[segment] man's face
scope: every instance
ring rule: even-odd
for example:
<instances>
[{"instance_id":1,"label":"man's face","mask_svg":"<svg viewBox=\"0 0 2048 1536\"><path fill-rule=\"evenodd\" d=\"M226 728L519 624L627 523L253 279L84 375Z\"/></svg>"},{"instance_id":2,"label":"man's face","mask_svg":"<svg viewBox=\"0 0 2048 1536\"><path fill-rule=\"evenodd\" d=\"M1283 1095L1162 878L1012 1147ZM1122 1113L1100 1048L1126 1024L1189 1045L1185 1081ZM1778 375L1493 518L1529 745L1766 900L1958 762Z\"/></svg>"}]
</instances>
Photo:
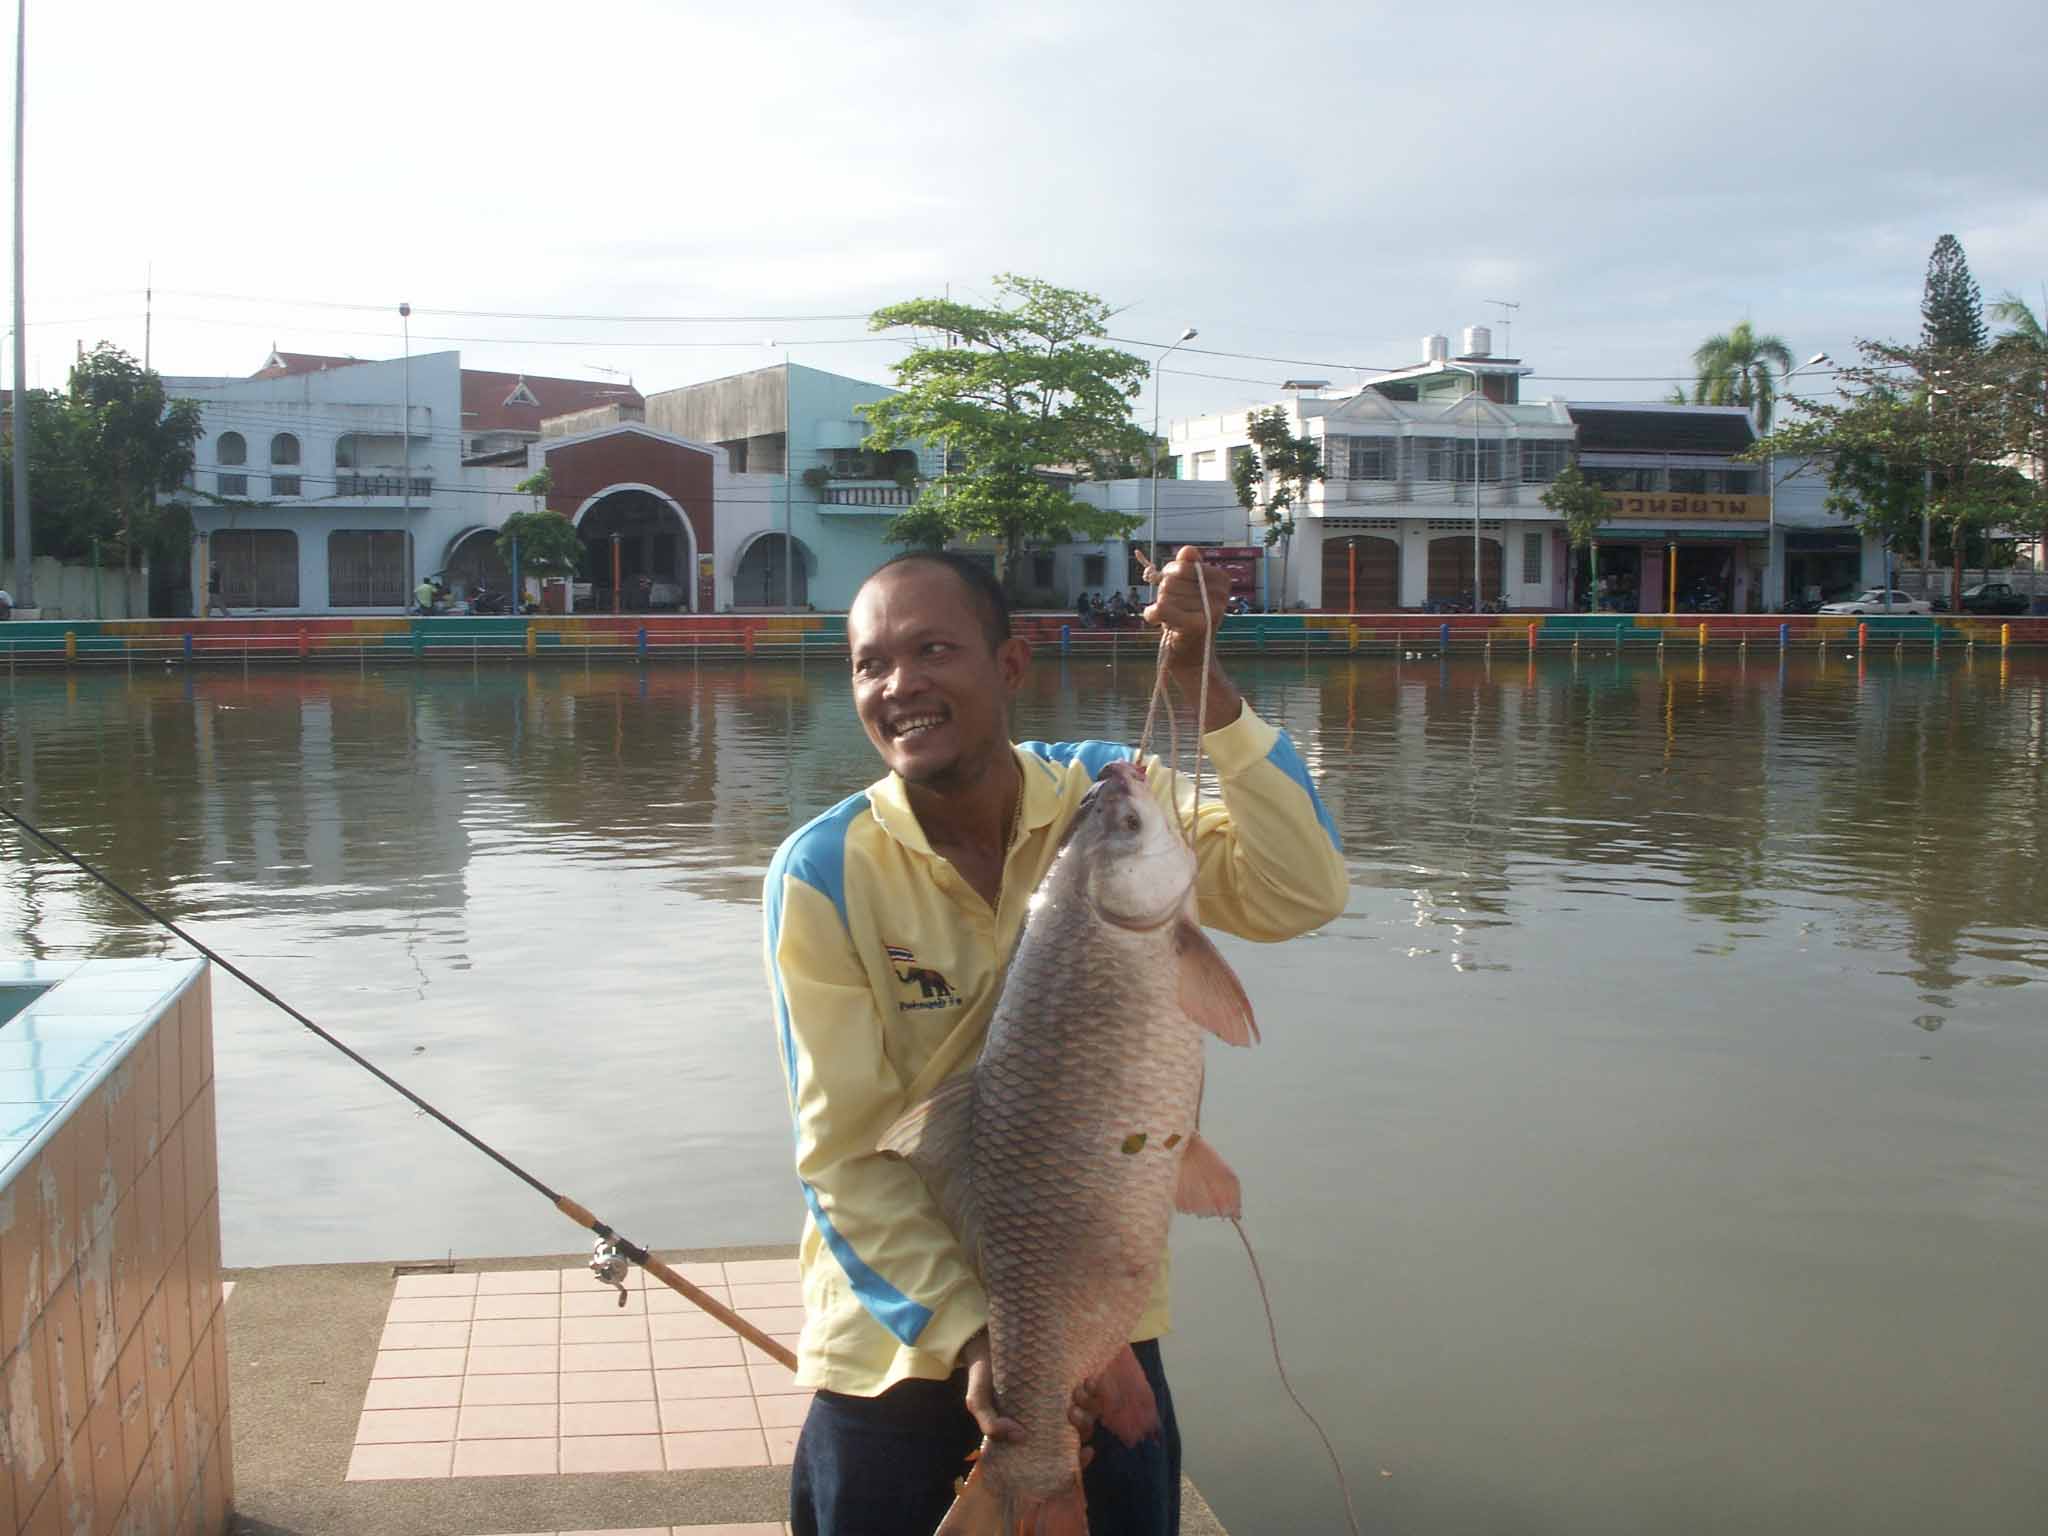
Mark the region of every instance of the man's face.
<instances>
[{"instance_id":1,"label":"man's face","mask_svg":"<svg viewBox=\"0 0 2048 1536\"><path fill-rule=\"evenodd\" d=\"M975 599L956 575L935 563L911 562L884 571L864 585L849 614L848 625L856 709L867 734L886 765L909 783L942 788L978 775L997 754L1008 749L1007 705L1028 660L1028 644L1013 637L992 653Z\"/></svg>"}]
</instances>

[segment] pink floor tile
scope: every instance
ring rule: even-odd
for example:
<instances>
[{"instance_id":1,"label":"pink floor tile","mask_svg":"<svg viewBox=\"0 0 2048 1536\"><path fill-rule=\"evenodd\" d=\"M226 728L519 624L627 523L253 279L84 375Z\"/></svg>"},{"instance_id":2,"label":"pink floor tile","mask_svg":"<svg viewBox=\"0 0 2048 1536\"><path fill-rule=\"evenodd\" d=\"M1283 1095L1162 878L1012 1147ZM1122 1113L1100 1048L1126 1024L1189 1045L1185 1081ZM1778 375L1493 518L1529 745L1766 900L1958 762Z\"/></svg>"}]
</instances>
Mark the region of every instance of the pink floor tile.
<instances>
[{"instance_id":1,"label":"pink floor tile","mask_svg":"<svg viewBox=\"0 0 2048 1536\"><path fill-rule=\"evenodd\" d=\"M560 1272L550 1269L535 1270L486 1272L479 1274L476 1292L479 1296L540 1293L559 1293L561 1286Z\"/></svg>"},{"instance_id":2,"label":"pink floor tile","mask_svg":"<svg viewBox=\"0 0 2048 1536\"><path fill-rule=\"evenodd\" d=\"M649 1313L700 1312L700 1308L692 1301L666 1286L657 1286L645 1292ZM730 1288L720 1285L700 1287L710 1298L726 1305L731 1305Z\"/></svg>"},{"instance_id":3,"label":"pink floor tile","mask_svg":"<svg viewBox=\"0 0 2048 1536\"><path fill-rule=\"evenodd\" d=\"M558 1271L560 1287L564 1292L593 1289L598 1284L587 1265ZM629 1266L623 1282L629 1291L643 1287L646 1282L645 1271L637 1266Z\"/></svg>"},{"instance_id":4,"label":"pink floor tile","mask_svg":"<svg viewBox=\"0 0 2048 1536\"><path fill-rule=\"evenodd\" d=\"M361 1414L355 1438L356 1444L376 1444L447 1441L454 1438L457 1411L453 1406L381 1410L368 1410Z\"/></svg>"},{"instance_id":5,"label":"pink floor tile","mask_svg":"<svg viewBox=\"0 0 2048 1536\"><path fill-rule=\"evenodd\" d=\"M727 1397L752 1395L753 1389L748 1373L742 1366L663 1370L654 1372L657 1393L660 1398Z\"/></svg>"},{"instance_id":6,"label":"pink floor tile","mask_svg":"<svg viewBox=\"0 0 2048 1536\"><path fill-rule=\"evenodd\" d=\"M726 1283L726 1265L716 1261L704 1262L681 1262L670 1264L671 1268L684 1279L698 1286L722 1285ZM653 1290L666 1288L664 1282L649 1274L648 1279L648 1289Z\"/></svg>"},{"instance_id":7,"label":"pink floor tile","mask_svg":"<svg viewBox=\"0 0 2048 1536\"><path fill-rule=\"evenodd\" d=\"M760 1430L729 1430L670 1434L662 1436L668 1470L675 1471L719 1467L768 1465L766 1443Z\"/></svg>"},{"instance_id":8,"label":"pink floor tile","mask_svg":"<svg viewBox=\"0 0 2048 1536\"><path fill-rule=\"evenodd\" d=\"M672 1536L672 1529L683 1528L657 1527L653 1528L635 1528L619 1530L601 1531L596 1530L558 1533L558 1536ZM781 1527L773 1527L778 1533Z\"/></svg>"},{"instance_id":9,"label":"pink floor tile","mask_svg":"<svg viewBox=\"0 0 2048 1536\"><path fill-rule=\"evenodd\" d=\"M472 1346L468 1352L468 1375L474 1375L551 1372L559 1369L556 1347L547 1345L496 1345L492 1346ZM413 1351L407 1353L431 1353L427 1351Z\"/></svg>"},{"instance_id":10,"label":"pink floor tile","mask_svg":"<svg viewBox=\"0 0 2048 1536\"><path fill-rule=\"evenodd\" d=\"M673 1528L673 1536L788 1536L787 1528L783 1523L767 1522L756 1523L678 1526ZM571 1536L570 1532L561 1536ZM595 1532L586 1536L596 1536Z\"/></svg>"},{"instance_id":11,"label":"pink floor tile","mask_svg":"<svg viewBox=\"0 0 2048 1536\"><path fill-rule=\"evenodd\" d=\"M801 1426L810 1408L813 1394L806 1390L800 1394L773 1395L754 1399L763 1427L776 1428Z\"/></svg>"},{"instance_id":12,"label":"pink floor tile","mask_svg":"<svg viewBox=\"0 0 2048 1536\"><path fill-rule=\"evenodd\" d=\"M759 1307L739 1309L744 1318L772 1334L793 1333L800 1332L805 1320L805 1312L803 1306L789 1307Z\"/></svg>"},{"instance_id":13,"label":"pink floor tile","mask_svg":"<svg viewBox=\"0 0 2048 1536\"><path fill-rule=\"evenodd\" d=\"M447 1478L450 1474L452 1444L443 1442L438 1444L416 1443L377 1445L359 1445L354 1448L346 1475L348 1481L399 1479Z\"/></svg>"},{"instance_id":14,"label":"pink floor tile","mask_svg":"<svg viewBox=\"0 0 2048 1536\"><path fill-rule=\"evenodd\" d=\"M734 1308L742 1311L751 1307L801 1307L803 1303L801 1285L794 1283L767 1283L763 1284L735 1284L730 1287Z\"/></svg>"},{"instance_id":15,"label":"pink floor tile","mask_svg":"<svg viewBox=\"0 0 2048 1536\"><path fill-rule=\"evenodd\" d=\"M460 1402L463 1377L451 1375L438 1377L398 1378L370 1381L364 1405L366 1410L383 1410L452 1407Z\"/></svg>"},{"instance_id":16,"label":"pink floor tile","mask_svg":"<svg viewBox=\"0 0 2048 1536\"><path fill-rule=\"evenodd\" d=\"M559 1376L559 1396L562 1404L610 1402L652 1402L655 1398L654 1376L651 1370L593 1372L567 1371Z\"/></svg>"},{"instance_id":17,"label":"pink floor tile","mask_svg":"<svg viewBox=\"0 0 2048 1536\"><path fill-rule=\"evenodd\" d=\"M652 1364L649 1344L643 1341L636 1343L604 1344L564 1344L560 1349L559 1369L565 1372L572 1371L589 1372L649 1369Z\"/></svg>"},{"instance_id":18,"label":"pink floor tile","mask_svg":"<svg viewBox=\"0 0 2048 1536\"><path fill-rule=\"evenodd\" d=\"M795 1283L801 1280L800 1264L795 1260L755 1260L751 1261L726 1261L724 1266L727 1281L732 1284L781 1283Z\"/></svg>"},{"instance_id":19,"label":"pink floor tile","mask_svg":"<svg viewBox=\"0 0 2048 1536\"><path fill-rule=\"evenodd\" d=\"M660 1403L660 1428L666 1433L681 1433L701 1431L751 1429L761 1427L755 1399L750 1396L725 1398L669 1398Z\"/></svg>"},{"instance_id":20,"label":"pink floor tile","mask_svg":"<svg viewBox=\"0 0 2048 1536\"><path fill-rule=\"evenodd\" d=\"M463 1274L423 1274L399 1276L395 1281L394 1294L400 1298L422 1297L473 1296L478 1288L478 1276L473 1273Z\"/></svg>"},{"instance_id":21,"label":"pink floor tile","mask_svg":"<svg viewBox=\"0 0 2048 1536\"><path fill-rule=\"evenodd\" d=\"M597 1316L572 1316L561 1319L559 1342L563 1344L589 1344L644 1343L649 1337L649 1319L644 1315L611 1317Z\"/></svg>"},{"instance_id":22,"label":"pink floor tile","mask_svg":"<svg viewBox=\"0 0 2048 1536\"><path fill-rule=\"evenodd\" d=\"M561 1468L562 1473L602 1473L664 1470L662 1440L657 1434L638 1435L605 1435L565 1438L560 1442Z\"/></svg>"},{"instance_id":23,"label":"pink floor tile","mask_svg":"<svg viewBox=\"0 0 2048 1536\"><path fill-rule=\"evenodd\" d=\"M797 1426L771 1427L764 1430L771 1464L781 1466L790 1465L793 1461L800 1430Z\"/></svg>"},{"instance_id":24,"label":"pink floor tile","mask_svg":"<svg viewBox=\"0 0 2048 1536\"><path fill-rule=\"evenodd\" d=\"M655 1339L676 1338L702 1338L730 1336L731 1331L723 1322L700 1310L693 1308L680 1312L657 1311L647 1318L651 1337Z\"/></svg>"},{"instance_id":25,"label":"pink floor tile","mask_svg":"<svg viewBox=\"0 0 2048 1536\"><path fill-rule=\"evenodd\" d=\"M561 1407L560 1433L563 1438L590 1435L650 1435L659 1433L665 1426L663 1418L651 1398L644 1401L600 1401L565 1403ZM696 1427L727 1427L705 1425Z\"/></svg>"},{"instance_id":26,"label":"pink floor tile","mask_svg":"<svg viewBox=\"0 0 2048 1536\"><path fill-rule=\"evenodd\" d=\"M399 1377L458 1376L463 1373L467 1351L460 1348L437 1348L379 1351L373 1368L372 1379L379 1380Z\"/></svg>"},{"instance_id":27,"label":"pink floor tile","mask_svg":"<svg viewBox=\"0 0 2048 1536\"><path fill-rule=\"evenodd\" d=\"M536 1372L461 1377L461 1401L464 1406L489 1406L515 1404L554 1404L557 1400L559 1379L553 1372Z\"/></svg>"},{"instance_id":28,"label":"pink floor tile","mask_svg":"<svg viewBox=\"0 0 2048 1536\"><path fill-rule=\"evenodd\" d=\"M467 1322L472 1314L474 1298L463 1296L401 1297L393 1301L387 1317L387 1323Z\"/></svg>"},{"instance_id":29,"label":"pink floor tile","mask_svg":"<svg viewBox=\"0 0 2048 1536\"><path fill-rule=\"evenodd\" d=\"M609 1288L589 1288L563 1292L561 1299L563 1317L624 1317L645 1315L646 1299L644 1291L627 1290L625 1306L619 1305L619 1293Z\"/></svg>"},{"instance_id":30,"label":"pink floor tile","mask_svg":"<svg viewBox=\"0 0 2048 1536\"><path fill-rule=\"evenodd\" d=\"M484 1320L468 1325L471 1331L468 1342L473 1346L537 1345L555 1345L561 1342L561 1322L553 1317Z\"/></svg>"},{"instance_id":31,"label":"pink floor tile","mask_svg":"<svg viewBox=\"0 0 2048 1536\"><path fill-rule=\"evenodd\" d=\"M757 1364L746 1367L753 1393L758 1396L786 1394L811 1391L797 1385L793 1373L778 1365L768 1364Z\"/></svg>"},{"instance_id":32,"label":"pink floor tile","mask_svg":"<svg viewBox=\"0 0 2048 1536\"><path fill-rule=\"evenodd\" d=\"M452 1476L553 1475L559 1470L558 1443L554 1438L536 1439L494 1439L459 1441L454 1445Z\"/></svg>"},{"instance_id":33,"label":"pink floor tile","mask_svg":"<svg viewBox=\"0 0 2048 1536\"><path fill-rule=\"evenodd\" d=\"M380 1341L380 1349L390 1350L437 1347L464 1347L470 1342L469 1333L471 1324L464 1322L387 1323Z\"/></svg>"},{"instance_id":34,"label":"pink floor tile","mask_svg":"<svg viewBox=\"0 0 2048 1536\"><path fill-rule=\"evenodd\" d=\"M455 1438L465 1441L485 1439L525 1439L558 1435L558 1408L553 1402L533 1404L466 1405L462 1408Z\"/></svg>"},{"instance_id":35,"label":"pink floor tile","mask_svg":"<svg viewBox=\"0 0 2048 1536\"><path fill-rule=\"evenodd\" d=\"M722 1338L669 1339L652 1342L653 1362L657 1369L681 1369L727 1365L743 1363L740 1341L735 1336L728 1335Z\"/></svg>"},{"instance_id":36,"label":"pink floor tile","mask_svg":"<svg viewBox=\"0 0 2048 1536\"><path fill-rule=\"evenodd\" d=\"M773 1357L749 1341L741 1341L745 1364L762 1364L775 1362ZM772 1338L793 1353L797 1350L801 1335L794 1333L775 1335L771 1333Z\"/></svg>"},{"instance_id":37,"label":"pink floor tile","mask_svg":"<svg viewBox=\"0 0 2048 1536\"><path fill-rule=\"evenodd\" d=\"M474 1316L476 1320L555 1319L560 1316L560 1292L553 1290L542 1292L495 1294L481 1294L475 1298Z\"/></svg>"}]
</instances>

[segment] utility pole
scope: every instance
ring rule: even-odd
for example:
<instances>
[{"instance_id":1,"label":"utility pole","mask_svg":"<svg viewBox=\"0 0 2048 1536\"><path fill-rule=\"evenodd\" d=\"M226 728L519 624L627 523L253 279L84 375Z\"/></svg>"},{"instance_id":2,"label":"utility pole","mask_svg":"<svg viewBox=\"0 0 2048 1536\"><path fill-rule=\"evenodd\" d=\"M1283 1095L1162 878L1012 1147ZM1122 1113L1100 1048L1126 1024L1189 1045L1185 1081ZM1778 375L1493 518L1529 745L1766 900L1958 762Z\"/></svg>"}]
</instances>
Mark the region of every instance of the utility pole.
<instances>
[{"instance_id":1,"label":"utility pole","mask_svg":"<svg viewBox=\"0 0 2048 1536\"><path fill-rule=\"evenodd\" d=\"M401 604L402 611L411 605L417 578L416 573L411 509L410 437L409 317L411 312L409 302L401 302L399 309L403 331L403 357L402 502L404 510L405 572L406 585Z\"/></svg>"},{"instance_id":2,"label":"utility pole","mask_svg":"<svg viewBox=\"0 0 2048 1536\"><path fill-rule=\"evenodd\" d=\"M11 596L17 609L34 610L28 452L30 421L25 325L23 179L24 175L25 0L18 0L14 184L14 303L15 385L13 397L13 484L15 520L16 586Z\"/></svg>"}]
</instances>

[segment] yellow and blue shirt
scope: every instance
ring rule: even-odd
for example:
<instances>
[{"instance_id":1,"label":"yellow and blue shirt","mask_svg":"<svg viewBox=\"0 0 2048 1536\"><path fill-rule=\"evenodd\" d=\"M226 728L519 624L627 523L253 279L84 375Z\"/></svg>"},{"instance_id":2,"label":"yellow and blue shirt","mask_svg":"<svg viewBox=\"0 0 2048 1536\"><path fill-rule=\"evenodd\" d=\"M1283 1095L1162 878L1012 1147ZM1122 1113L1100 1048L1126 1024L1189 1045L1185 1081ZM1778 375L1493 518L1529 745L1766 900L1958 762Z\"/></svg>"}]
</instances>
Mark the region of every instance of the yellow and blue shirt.
<instances>
[{"instance_id":1,"label":"yellow and blue shirt","mask_svg":"<svg viewBox=\"0 0 2048 1536\"><path fill-rule=\"evenodd\" d=\"M1023 803L994 911L928 843L901 779L893 773L792 833L775 855L764 886L765 944L778 1041L796 1132L796 1167L807 1209L800 1251L806 1319L799 1348L798 1383L853 1395L874 1396L903 1378L945 1379L962 1347L987 1321L987 1302L975 1272L918 1173L874 1148L894 1119L978 1056L1030 896L1045 875L1082 797L1105 763L1134 756L1117 743L1021 743L1013 747L1022 770ZM1291 740L1249 710L1203 739L1222 794L1203 803L1196 831L1199 915L1204 924L1263 942L1297 936L1342 912L1349 889L1336 831ZM1134 1339L1154 1338L1168 1329L1165 1266ZM1191 799L1191 785L1147 759L1147 781L1165 804Z\"/></svg>"}]
</instances>

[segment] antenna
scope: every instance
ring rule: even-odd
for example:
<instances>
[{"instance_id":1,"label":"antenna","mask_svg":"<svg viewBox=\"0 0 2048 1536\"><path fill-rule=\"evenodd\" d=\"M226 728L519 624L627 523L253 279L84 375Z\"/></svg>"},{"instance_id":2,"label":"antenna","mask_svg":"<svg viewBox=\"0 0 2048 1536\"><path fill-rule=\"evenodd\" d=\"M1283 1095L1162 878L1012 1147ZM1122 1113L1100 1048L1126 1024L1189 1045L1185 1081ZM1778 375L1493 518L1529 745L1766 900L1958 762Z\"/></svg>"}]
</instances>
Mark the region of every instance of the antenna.
<instances>
[{"instance_id":1,"label":"antenna","mask_svg":"<svg viewBox=\"0 0 2048 1536\"><path fill-rule=\"evenodd\" d=\"M1503 332L1502 355L1510 358L1514 357L1511 338L1513 319L1513 313L1521 307L1519 301L1508 301L1496 299L1487 299L1482 302L1499 307L1501 311L1500 322Z\"/></svg>"},{"instance_id":2,"label":"antenna","mask_svg":"<svg viewBox=\"0 0 2048 1536\"><path fill-rule=\"evenodd\" d=\"M590 370L625 379L628 386L632 386L633 381L630 371L620 370L602 365L586 363L584 366Z\"/></svg>"},{"instance_id":3,"label":"antenna","mask_svg":"<svg viewBox=\"0 0 2048 1536\"><path fill-rule=\"evenodd\" d=\"M145 349L144 364L145 372L149 371L151 354L151 336L153 313L153 261L146 265L145 314Z\"/></svg>"}]
</instances>

